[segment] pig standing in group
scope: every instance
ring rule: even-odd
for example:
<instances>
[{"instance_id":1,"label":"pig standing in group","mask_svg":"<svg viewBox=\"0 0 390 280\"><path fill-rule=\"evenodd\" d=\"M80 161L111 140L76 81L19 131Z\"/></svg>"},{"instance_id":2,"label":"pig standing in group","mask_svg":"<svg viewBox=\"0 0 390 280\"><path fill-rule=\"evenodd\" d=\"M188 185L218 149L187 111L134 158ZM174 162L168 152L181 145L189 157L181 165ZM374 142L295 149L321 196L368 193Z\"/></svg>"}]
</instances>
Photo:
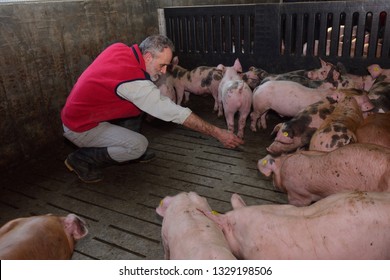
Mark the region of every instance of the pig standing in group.
<instances>
[{"instance_id":1,"label":"pig standing in group","mask_svg":"<svg viewBox=\"0 0 390 280\"><path fill-rule=\"evenodd\" d=\"M200 95L205 94L211 94L215 100L214 107L214 111L218 111L218 88L220 83L223 76L223 68L219 67L214 67L200 66L192 70L188 70L178 65L179 60L177 56L172 59L173 69L168 69L167 74L173 77L174 82L174 87L176 91L177 100L177 104L181 105L184 96L185 98L184 103L187 103L189 100L189 93Z\"/></svg>"},{"instance_id":2,"label":"pig standing in group","mask_svg":"<svg viewBox=\"0 0 390 280\"><path fill-rule=\"evenodd\" d=\"M223 214L203 213L221 227L233 253L238 259L250 259L254 260L263 259L273 260L278 259L297 259L308 260L321 259L325 260L356 259L390 259L390 193L364 192L346 192L332 195L306 207L296 207L292 205L264 205L246 206L242 199L235 193L232 197L233 210Z\"/></svg>"},{"instance_id":3,"label":"pig standing in group","mask_svg":"<svg viewBox=\"0 0 390 280\"><path fill-rule=\"evenodd\" d=\"M323 122L313 135L310 141L309 150L325 151L329 152L348 144L355 143L357 142L356 131L358 127L362 124L364 119L361 107L353 96L349 95L340 100L339 101L334 110ZM365 103L365 111L370 111L375 107L369 102L368 97Z\"/></svg>"},{"instance_id":4,"label":"pig standing in group","mask_svg":"<svg viewBox=\"0 0 390 280\"><path fill-rule=\"evenodd\" d=\"M286 154L279 157L273 157L269 155L258 161L258 168L261 173L268 177L272 175L273 179L273 185L277 188L287 193L289 203L298 206L304 206L337 192L357 190L362 191L390 191L390 149L377 145L356 143L347 145L330 152L310 151L299 151L292 154Z\"/></svg>"},{"instance_id":5,"label":"pig standing in group","mask_svg":"<svg viewBox=\"0 0 390 280\"><path fill-rule=\"evenodd\" d=\"M289 81L269 81L259 86L253 93L253 111L251 114L251 131L257 131L257 127L265 129L267 128L266 117L269 110L273 110L283 117L294 117L298 112L306 107L334 94L335 90L331 89L322 89L324 90L309 88L295 82Z\"/></svg>"},{"instance_id":6,"label":"pig standing in group","mask_svg":"<svg viewBox=\"0 0 390 280\"><path fill-rule=\"evenodd\" d=\"M234 65L231 67L225 67L225 73L219 85L218 94L218 116L220 117L224 114L226 119L228 130L234 132L234 119L237 111L239 114L237 137L243 138L246 121L251 109L252 101L252 91L248 85L241 77L238 73L242 73L242 67L238 59L236 59Z\"/></svg>"},{"instance_id":7,"label":"pig standing in group","mask_svg":"<svg viewBox=\"0 0 390 280\"><path fill-rule=\"evenodd\" d=\"M24 218L20 218L10 221L0 228L0 259L4 260L8 259L13 260L32 260L36 259L43 260L70 259L72 255L76 241L87 235L88 231L83 220L74 214L70 214L65 217L52 215L35 216Z\"/></svg>"},{"instance_id":8,"label":"pig standing in group","mask_svg":"<svg viewBox=\"0 0 390 280\"><path fill-rule=\"evenodd\" d=\"M370 143L380 145L385 147L390 148L390 111L386 113L375 113L370 115L366 118L361 126L357 129L356 133L357 141L360 143Z\"/></svg>"},{"instance_id":9,"label":"pig standing in group","mask_svg":"<svg viewBox=\"0 0 390 280\"><path fill-rule=\"evenodd\" d=\"M201 213L198 209L205 211L212 211L206 199L193 192L188 193L180 193L173 197L169 196L164 198L156 209L156 212L163 217L162 230L162 238L165 254L165 259L180 259L184 260L195 259L202 259L206 260L219 259L223 260L230 259L235 259L220 228Z\"/></svg>"}]
</instances>

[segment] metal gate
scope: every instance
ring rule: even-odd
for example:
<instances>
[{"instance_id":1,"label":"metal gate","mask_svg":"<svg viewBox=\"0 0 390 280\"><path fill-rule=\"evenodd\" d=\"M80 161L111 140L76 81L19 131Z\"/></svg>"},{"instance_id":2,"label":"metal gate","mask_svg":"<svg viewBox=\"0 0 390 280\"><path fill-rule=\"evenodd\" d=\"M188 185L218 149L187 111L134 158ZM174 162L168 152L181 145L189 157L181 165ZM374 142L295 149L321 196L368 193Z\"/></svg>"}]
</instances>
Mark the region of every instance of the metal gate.
<instances>
[{"instance_id":1,"label":"metal gate","mask_svg":"<svg viewBox=\"0 0 390 280\"><path fill-rule=\"evenodd\" d=\"M334 63L341 62L352 72L364 74L367 66L374 63L378 63L384 68L390 68L389 52L390 38L390 2L383 0L377 1L351 1L291 3L206 6L176 7L164 8L166 35L173 40L181 64L189 68L201 65L216 65L220 63L231 65L234 59L238 58L245 67L256 66L275 73L305 68L313 68L319 66L317 56Z\"/></svg>"}]
</instances>

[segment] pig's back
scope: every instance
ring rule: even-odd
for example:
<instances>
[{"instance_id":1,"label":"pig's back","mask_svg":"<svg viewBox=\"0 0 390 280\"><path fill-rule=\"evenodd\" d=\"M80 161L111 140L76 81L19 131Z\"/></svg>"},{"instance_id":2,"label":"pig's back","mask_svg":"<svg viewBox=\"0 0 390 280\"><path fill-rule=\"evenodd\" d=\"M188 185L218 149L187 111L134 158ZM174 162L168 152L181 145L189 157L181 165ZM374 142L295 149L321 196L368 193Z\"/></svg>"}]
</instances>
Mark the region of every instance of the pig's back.
<instances>
[{"instance_id":1,"label":"pig's back","mask_svg":"<svg viewBox=\"0 0 390 280\"><path fill-rule=\"evenodd\" d=\"M242 246L243 257L249 259L388 259L390 250L390 193L374 193L353 192L335 194L307 207L297 207L289 205L263 205L247 207L230 212L230 223L235 225L242 237L242 242L248 241L246 246Z\"/></svg>"},{"instance_id":2,"label":"pig's back","mask_svg":"<svg viewBox=\"0 0 390 280\"><path fill-rule=\"evenodd\" d=\"M59 218L55 216L34 216L36 217L22 218L7 223L0 231L0 259L42 259L69 259L72 254L72 250L62 224Z\"/></svg>"}]
</instances>

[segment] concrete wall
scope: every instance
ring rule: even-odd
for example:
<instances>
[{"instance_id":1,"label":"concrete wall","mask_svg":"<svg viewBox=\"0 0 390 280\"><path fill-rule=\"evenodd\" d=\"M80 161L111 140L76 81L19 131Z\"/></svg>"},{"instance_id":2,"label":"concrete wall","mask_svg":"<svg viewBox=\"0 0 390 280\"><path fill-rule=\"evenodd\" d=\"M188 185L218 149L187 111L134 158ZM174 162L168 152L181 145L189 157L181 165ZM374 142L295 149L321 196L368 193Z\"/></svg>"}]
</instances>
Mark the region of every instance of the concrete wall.
<instances>
[{"instance_id":1,"label":"concrete wall","mask_svg":"<svg viewBox=\"0 0 390 280\"><path fill-rule=\"evenodd\" d=\"M114 42L120 41L128 44L139 43L147 36L158 32L157 8L182 5L229 4L258 3L259 1L192 1L143 0L139 1L127 0L71 0L69 1L33 1L4 3L0 2L0 169L9 168L38 155L38 153L50 151L63 140L61 123L59 114L69 92L80 74L105 47ZM260 1L261 2L280 2L278 1Z\"/></svg>"}]
</instances>

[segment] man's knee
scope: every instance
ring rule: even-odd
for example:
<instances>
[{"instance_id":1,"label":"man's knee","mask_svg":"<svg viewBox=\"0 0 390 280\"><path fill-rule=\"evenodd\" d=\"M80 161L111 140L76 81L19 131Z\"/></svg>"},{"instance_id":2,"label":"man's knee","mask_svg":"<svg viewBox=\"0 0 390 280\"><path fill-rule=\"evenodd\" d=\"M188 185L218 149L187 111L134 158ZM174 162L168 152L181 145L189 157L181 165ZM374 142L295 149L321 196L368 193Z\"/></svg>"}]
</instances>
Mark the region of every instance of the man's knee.
<instances>
[{"instance_id":1,"label":"man's knee","mask_svg":"<svg viewBox=\"0 0 390 280\"><path fill-rule=\"evenodd\" d=\"M141 134L139 134L139 136L137 140L138 142L134 148L134 152L139 152L139 156L136 158L138 158L144 154L149 145L149 142L147 138ZM130 153L133 151L129 151Z\"/></svg>"}]
</instances>

